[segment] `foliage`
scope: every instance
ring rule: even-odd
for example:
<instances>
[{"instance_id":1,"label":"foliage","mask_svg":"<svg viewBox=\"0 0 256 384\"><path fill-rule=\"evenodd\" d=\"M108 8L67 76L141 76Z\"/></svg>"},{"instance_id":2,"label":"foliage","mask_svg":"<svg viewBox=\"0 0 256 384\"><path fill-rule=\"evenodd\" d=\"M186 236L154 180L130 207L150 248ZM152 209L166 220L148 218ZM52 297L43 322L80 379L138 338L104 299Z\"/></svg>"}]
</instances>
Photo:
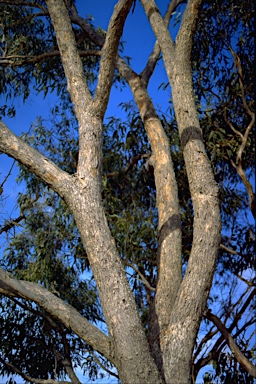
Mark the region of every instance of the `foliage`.
<instances>
[{"instance_id":1,"label":"foliage","mask_svg":"<svg viewBox=\"0 0 256 384\"><path fill-rule=\"evenodd\" d=\"M254 239L254 229L250 216L250 205L245 194L245 189L234 166L241 143L239 134L234 133L233 127L243 135L250 121L243 99L252 111L254 107L253 100L253 15L247 11L254 7L253 2L248 0L241 2L206 2L198 26L193 49L193 77L201 124L208 154L219 186L223 227L222 246L219 256L213 288L208 306L237 334L236 341L248 355L251 348L251 302L241 311L251 292L247 286L236 296L240 278L244 278L246 271L253 269ZM141 119L133 102L121 104L125 119L112 117L105 121L102 196L109 224L124 264L146 331L148 326L148 309L156 284L157 236L157 215L153 169L148 163L150 147ZM38 282L78 310L82 315L104 327L105 323L90 266L74 221L64 202L45 185L21 165L18 180L26 185L25 192L19 195L17 203L25 218L20 229L9 233L9 241L1 264L18 278ZM6 17L1 48L7 56L13 55L13 65L4 66L0 79L0 92L6 96L6 104L1 107L1 114L15 115L15 111L8 101L21 95L25 102L32 86L39 92L55 92L60 98L60 104L52 108L48 122L39 118L24 137L35 148L39 149L62 169L71 174L76 172L78 145L77 123L66 90L65 78L58 56L50 56L32 63L18 56L25 55L36 56L56 50L56 41L50 21L43 13L38 16L33 9L0 4L0 12ZM87 370L92 379L97 379L99 359L109 373L112 368L110 364L92 351L90 347L37 306L26 301L3 298L1 302L2 359L6 359L33 378L64 377L64 369L61 360L69 357L75 365ZM214 362L214 373L205 373L204 383L216 382L252 383L248 373L235 363L234 357L225 350L225 343L219 343L212 358L206 343L214 345L216 338L210 336L213 331L213 325L203 321L194 353L195 377L203 366ZM183 245L182 251L184 271L189 258L192 241L193 215L191 199L174 116L161 113L161 120L169 139L179 190L179 198L182 215ZM254 127L249 136L243 152L243 167L249 181L253 176L254 147L252 140ZM92 94L98 70L98 56L85 56L82 61ZM76 39L81 50L98 49L75 28ZM242 82L244 89L242 94L237 57L243 70ZM0 363L0 374L10 374L10 369ZM116 79L122 87L122 79L116 73ZM202 333L209 335L203 343ZM243 332L239 333L244 324L248 324Z\"/></svg>"}]
</instances>

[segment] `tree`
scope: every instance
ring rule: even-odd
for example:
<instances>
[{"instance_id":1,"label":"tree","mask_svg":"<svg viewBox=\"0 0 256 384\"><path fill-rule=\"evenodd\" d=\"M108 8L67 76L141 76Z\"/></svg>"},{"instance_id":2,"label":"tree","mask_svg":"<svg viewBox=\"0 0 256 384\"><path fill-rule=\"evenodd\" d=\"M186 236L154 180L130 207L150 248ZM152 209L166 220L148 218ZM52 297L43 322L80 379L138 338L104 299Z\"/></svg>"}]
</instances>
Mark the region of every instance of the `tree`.
<instances>
[{"instance_id":1,"label":"tree","mask_svg":"<svg viewBox=\"0 0 256 384\"><path fill-rule=\"evenodd\" d=\"M230 334L239 320L238 313L230 311L224 322L206 308L215 270L221 239L221 219L219 199L225 191L219 189L214 177L225 178L222 166L228 154L233 182L239 175L248 192L252 212L254 203L250 177L252 156L247 156L245 166L243 156L248 153L254 121L251 98L246 86L250 81L242 75L243 48L240 56L225 37L214 46L216 51L224 41L238 69L238 76L214 101L214 112L200 118L201 103L213 104L209 97L211 76L198 80L207 70L200 67L200 56L216 53L204 40L205 50L195 50L199 58L191 61L192 47L201 46L195 34L208 30L203 24L203 16L209 12L209 6L202 9L202 0L190 0L182 10L182 17L175 43L168 30L169 21L182 2L172 0L163 19L153 0L140 0L157 39L144 71L136 74L122 55L120 44L124 24L134 2L130 0L119 0L113 11L107 31L96 30L89 21L80 17L73 1L49 0L45 2L0 1L5 19L2 61L6 82L2 86L7 95L18 89L27 97L31 81L44 92L57 88L66 112L55 128L56 136L50 135L39 123L35 136L24 140L15 135L0 121L0 150L21 163L21 177L27 182L28 194L20 197L21 215L16 222L25 219L29 234L22 232L12 240L6 264L0 271L0 289L5 298L2 303L2 314L10 306L8 318L4 317L2 326L8 324L7 334L17 341L24 330L32 354L48 362L45 371L38 371L36 363L31 366L20 356L12 357L14 346L4 342L1 362L4 369L20 373L28 382L56 382L66 373L74 383L79 382L72 367L72 362L80 364L74 350L86 351L107 369L114 364L123 383L187 383L194 379L204 363L201 358L194 365L193 354L202 316L211 321L221 333L219 344L225 339L239 364L253 377L256 371L248 356L242 353ZM176 121L169 122L157 114L147 89L161 52L172 94L172 100ZM127 81L132 92L138 112L127 105L129 130L113 119L107 128L103 123L113 81ZM59 251L67 248L72 243L70 253L82 259L74 266L59 258ZM243 105L223 106L223 97L227 88L231 95L239 93ZM90 266L97 287L78 280L80 271ZM229 128L241 141L219 135L218 124L224 120ZM132 179L131 171L144 180L136 184L140 198L135 193L130 197L128 184ZM139 244L132 241L134 228L131 224L133 213L140 232ZM254 292L249 285L243 311L251 304ZM251 259L241 268L240 249L236 262L238 271L251 267ZM131 268L142 282L126 280ZM94 324L105 320L108 333L103 332ZM152 199L150 193L155 190L157 211L152 209ZM30 324L38 322L36 335L29 333ZM68 118L74 118L78 126L78 135L72 127ZM92 92L90 85L96 77L98 67L96 90ZM245 120L248 128L240 131L237 125ZM208 155L216 157L214 173ZM126 152L133 153L132 161L125 162ZM243 206L236 201L233 211L239 212ZM214 67L214 60L211 65L217 78L223 79ZM225 326L230 315L234 316L232 325ZM211 126L216 126L217 134L211 135ZM74 109L68 109L69 102L67 89ZM118 165L121 161L124 173L118 172ZM53 365L52 354L57 359L57 369ZM113 142L122 149L120 154L113 146ZM151 213L150 220L146 220L144 212ZM230 252L227 246L222 244L222 250ZM225 266L225 254L219 265ZM126 137L126 148L123 144L122 135ZM245 243L243 230L240 244ZM237 110L242 111L239 116L233 117ZM233 8L228 2L223 9ZM151 154L146 153L150 141ZM61 343L64 353L57 350ZM48 207L42 213L42 203ZM10 223L1 230L12 228ZM146 158L147 171L142 164ZM16 257L22 249L22 257ZM99 308L98 295L103 312ZM136 135L131 131L135 125ZM24 24L16 20L27 20ZM225 148L218 152L220 145ZM182 263L186 266L183 274Z\"/></svg>"}]
</instances>

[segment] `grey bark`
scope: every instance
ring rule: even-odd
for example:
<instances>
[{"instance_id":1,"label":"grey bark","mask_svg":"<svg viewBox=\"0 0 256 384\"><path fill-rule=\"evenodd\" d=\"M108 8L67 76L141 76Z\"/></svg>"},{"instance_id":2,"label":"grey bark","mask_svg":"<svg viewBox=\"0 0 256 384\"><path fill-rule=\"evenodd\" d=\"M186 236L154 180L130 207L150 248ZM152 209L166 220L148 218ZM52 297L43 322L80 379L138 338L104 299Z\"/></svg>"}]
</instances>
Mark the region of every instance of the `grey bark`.
<instances>
[{"instance_id":1,"label":"grey bark","mask_svg":"<svg viewBox=\"0 0 256 384\"><path fill-rule=\"evenodd\" d=\"M215 264L220 240L221 223L218 198L218 188L213 176L209 160L206 155L193 93L191 64L190 60L192 41L202 0L193 0L189 1L182 19L182 23L175 44L172 39L153 0L141 0L162 51L165 66L169 82L172 88L172 94L174 106L187 173L194 211L194 227L192 248L185 276L180 287L167 328L161 336L161 345L163 354L165 378L167 383L191 382L191 367L192 353L202 314L205 308L210 289L215 268Z\"/></svg>"},{"instance_id":2,"label":"grey bark","mask_svg":"<svg viewBox=\"0 0 256 384\"><path fill-rule=\"evenodd\" d=\"M68 88L79 124L79 155L77 175L71 176L62 171L46 158L13 135L8 136L8 129L0 122L0 149L21 162L45 182L65 200L73 214L82 238L97 284L109 332L109 337L104 335L88 322L82 320L67 305L62 318L58 309L60 299L49 293L43 298L42 288L27 282L18 282L0 270L1 292L21 296L35 301L75 332L116 365L123 383L160 383L159 370L165 383L190 383L190 378L192 350L211 285L220 237L220 217L218 203L218 190L205 151L193 94L190 60L192 41L201 0L189 1L182 22L176 43L174 43L153 0L141 0L158 41L145 69L140 76L132 71L117 55L117 49L123 26L132 1L119 1L111 19L106 39L102 38L77 16L74 6L68 11L62 0L46 0L56 33L60 52L68 84ZM146 129L152 149L159 215L159 245L158 264L159 274L151 326L149 330L149 341L158 369L150 355L149 349L130 288L113 239L109 230L101 201L102 123L112 82L114 64L129 83ZM148 94L146 88L159 54L161 48L168 77L171 86L175 110L188 176L194 211L194 233L192 249L185 277L181 281L181 233L177 189L168 140ZM73 34L70 18L84 29L93 41L103 48L99 79L95 99L91 96L85 81L82 65ZM170 13L180 2L173 0L168 8ZM55 310L51 303L51 297L54 296Z\"/></svg>"}]
</instances>

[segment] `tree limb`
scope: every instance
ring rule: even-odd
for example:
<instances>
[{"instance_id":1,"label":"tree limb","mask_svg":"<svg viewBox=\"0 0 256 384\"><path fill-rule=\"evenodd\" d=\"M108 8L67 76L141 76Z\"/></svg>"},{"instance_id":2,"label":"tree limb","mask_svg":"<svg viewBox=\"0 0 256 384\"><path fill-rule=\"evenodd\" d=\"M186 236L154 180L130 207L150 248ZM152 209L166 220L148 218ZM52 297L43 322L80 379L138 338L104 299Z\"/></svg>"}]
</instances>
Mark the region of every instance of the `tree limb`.
<instances>
[{"instance_id":1,"label":"tree limb","mask_svg":"<svg viewBox=\"0 0 256 384\"><path fill-rule=\"evenodd\" d=\"M64 350L65 357L63 360L61 353L54 350L54 353L60 362L60 363L65 369L73 384L81 384L74 371L72 366L70 354L70 346L66 337L66 333L64 327L56 323L51 316L49 316L48 312L47 314L34 309L33 307L30 307L21 302L14 297L10 297L10 299L23 309L31 312L38 316L43 317L49 325L61 334Z\"/></svg>"},{"instance_id":2,"label":"tree limb","mask_svg":"<svg viewBox=\"0 0 256 384\"><path fill-rule=\"evenodd\" d=\"M121 37L123 32L123 27L132 4L134 0L119 0L119 1L114 8L114 11L110 20L106 36L104 45L102 49L99 74L95 97L94 100L94 106L96 111L99 116L103 119L109 99L110 91L112 86L115 62L119 43Z\"/></svg>"},{"instance_id":3,"label":"tree limb","mask_svg":"<svg viewBox=\"0 0 256 384\"><path fill-rule=\"evenodd\" d=\"M160 46L158 41L156 41L152 52L149 57L146 65L142 72L140 74L141 77L145 83L146 84L148 84L149 80L153 73L159 57L161 51ZM163 19L166 26L168 27L173 13L180 4L186 2L185 0L171 0L168 6L168 8L165 14Z\"/></svg>"},{"instance_id":4,"label":"tree limb","mask_svg":"<svg viewBox=\"0 0 256 384\"><path fill-rule=\"evenodd\" d=\"M62 300L46 289L38 284L32 282L17 280L10 274L6 272L0 267L0 292L7 296L21 297L33 301L48 312L52 316L57 319L69 329L70 329L80 337L94 349L103 355L114 364L114 362L110 352L110 342L108 337L96 327L93 325L71 306L67 304Z\"/></svg>"},{"instance_id":5,"label":"tree limb","mask_svg":"<svg viewBox=\"0 0 256 384\"><path fill-rule=\"evenodd\" d=\"M50 15L56 35L59 49L67 82L67 89L70 95L79 124L83 124L84 120L84 114L85 110L89 111L92 107L92 98L86 82L82 62L78 50L68 10L65 6L65 2L61 0L46 0Z\"/></svg>"},{"instance_id":6,"label":"tree limb","mask_svg":"<svg viewBox=\"0 0 256 384\"><path fill-rule=\"evenodd\" d=\"M140 276L141 280L140 280L145 286L146 287L151 291L155 291L155 288L151 286L143 274L132 264L127 262L126 265L130 267Z\"/></svg>"},{"instance_id":7,"label":"tree limb","mask_svg":"<svg viewBox=\"0 0 256 384\"><path fill-rule=\"evenodd\" d=\"M185 55L189 55L189 61L193 42L193 39L199 14L200 9L203 2L203 0L188 0L182 19L179 31L176 38L176 44L179 48Z\"/></svg>"},{"instance_id":8,"label":"tree limb","mask_svg":"<svg viewBox=\"0 0 256 384\"><path fill-rule=\"evenodd\" d=\"M166 25L163 21L162 17L158 8L154 0L140 0L143 7L148 18L152 28L159 43L163 54L163 60L164 58L166 72L171 76L171 71L170 73L169 65L166 65L167 62L172 62L174 54L175 49L175 45L173 40L170 35ZM161 36L161 39L158 38Z\"/></svg>"},{"instance_id":9,"label":"tree limb","mask_svg":"<svg viewBox=\"0 0 256 384\"><path fill-rule=\"evenodd\" d=\"M221 335L211 348L211 350L206 357L203 357L198 360L194 367L195 372L195 376L196 376L200 369L204 366L208 364L215 356L220 348L221 345L224 339L223 335ZM236 326L241 317L244 312L254 298L256 290L254 289L253 289L248 297L239 311L236 315L232 323L228 329L227 330L230 334Z\"/></svg>"},{"instance_id":10,"label":"tree limb","mask_svg":"<svg viewBox=\"0 0 256 384\"><path fill-rule=\"evenodd\" d=\"M238 70L239 80L239 84L241 91L241 96L244 108L247 114L250 116L251 120L246 129L243 135L239 130L235 129L233 125L227 117L225 109L224 112L224 118L227 123L231 129L235 134L241 138L241 143L237 152L236 161L236 165L231 158L230 160L231 164L235 168L243 183L246 188L249 197L250 205L250 209L255 219L256 215L256 211L255 198L252 186L247 177L242 165L242 156L246 146L250 132L254 126L255 122L255 114L250 108L246 100L245 91L243 81L243 73L242 68L241 61L238 55L237 55L229 44L227 45L234 59L235 64Z\"/></svg>"},{"instance_id":11,"label":"tree limb","mask_svg":"<svg viewBox=\"0 0 256 384\"><path fill-rule=\"evenodd\" d=\"M60 360L60 364L64 367L68 375L72 382L72 384L81 384L81 383L74 371L72 364L71 357L70 349L70 345L67 339L65 330L63 329L60 330L60 331L64 348L64 354L65 358L63 359L58 359Z\"/></svg>"},{"instance_id":12,"label":"tree limb","mask_svg":"<svg viewBox=\"0 0 256 384\"><path fill-rule=\"evenodd\" d=\"M26 1L16 0L1 0L1 3L18 6L22 5L34 8L38 8L42 10L45 14L48 14L48 12L46 8L42 5L37 2Z\"/></svg>"},{"instance_id":13,"label":"tree limb","mask_svg":"<svg viewBox=\"0 0 256 384\"><path fill-rule=\"evenodd\" d=\"M229 347L237 361L248 371L251 376L256 377L256 367L251 363L249 359L247 359L236 344L234 340L230 334L227 329L218 317L210 312L207 312L205 316L214 323L222 334L226 341Z\"/></svg>"},{"instance_id":14,"label":"tree limb","mask_svg":"<svg viewBox=\"0 0 256 384\"><path fill-rule=\"evenodd\" d=\"M101 48L103 47L105 41L105 37L104 37L97 31L85 20L81 17L79 15L76 8L74 2L71 6L70 11L70 20L75 24L76 24L81 27L88 37L93 43Z\"/></svg>"},{"instance_id":15,"label":"tree limb","mask_svg":"<svg viewBox=\"0 0 256 384\"><path fill-rule=\"evenodd\" d=\"M47 52L37 55L33 56L13 55L5 56L1 58L0 59L0 65L7 65L12 67L17 66L19 66L25 64L37 63L45 59L53 57L57 57L61 55L59 51L49 51L51 52ZM80 57L97 56L101 56L101 51L99 50L89 50L89 49L85 51L79 51L79 53Z\"/></svg>"},{"instance_id":16,"label":"tree limb","mask_svg":"<svg viewBox=\"0 0 256 384\"><path fill-rule=\"evenodd\" d=\"M51 161L47 157L43 156L40 152L30 146L22 140L11 131L7 127L1 120L0 123L0 151L12 157L28 168L32 172L48 185L62 197L64 192L63 185L64 179L66 183L70 183L71 176L66 173L59 168Z\"/></svg>"},{"instance_id":17,"label":"tree limb","mask_svg":"<svg viewBox=\"0 0 256 384\"><path fill-rule=\"evenodd\" d=\"M116 377L118 380L119 376L117 374L111 371L102 364L95 354L92 352L91 354L93 355L93 359L89 358L86 357L86 360L89 361L94 361L104 370L110 375Z\"/></svg>"},{"instance_id":18,"label":"tree limb","mask_svg":"<svg viewBox=\"0 0 256 384\"><path fill-rule=\"evenodd\" d=\"M10 369L16 374L20 375L23 379L32 383L39 384L72 384L72 382L68 381L59 381L51 379L37 379L33 378L28 375L25 374L12 364L6 361L2 358L0 356L0 362L1 362L7 367Z\"/></svg>"}]
</instances>

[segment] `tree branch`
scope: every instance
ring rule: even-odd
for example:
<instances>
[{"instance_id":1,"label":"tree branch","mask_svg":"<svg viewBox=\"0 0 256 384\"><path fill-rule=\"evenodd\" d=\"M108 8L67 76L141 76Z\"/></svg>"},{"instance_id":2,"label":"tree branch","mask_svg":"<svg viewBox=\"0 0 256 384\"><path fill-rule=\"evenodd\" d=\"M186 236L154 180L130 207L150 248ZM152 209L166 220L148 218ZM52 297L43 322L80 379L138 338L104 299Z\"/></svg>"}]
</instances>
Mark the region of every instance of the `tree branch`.
<instances>
[{"instance_id":1,"label":"tree branch","mask_svg":"<svg viewBox=\"0 0 256 384\"><path fill-rule=\"evenodd\" d=\"M250 114L251 118L252 117L251 121L247 127L244 136L241 132L234 128L233 124L231 123L226 114L226 110L225 109L223 115L226 122L234 133L241 138L241 142L242 141L238 150L236 159L236 163L231 159L229 159L232 165L236 170L242 181L247 191L249 198L251 211L254 217L256 217L256 212L255 199L253 189L251 184L247 178L247 177L242 165L242 155L246 145L248 138L249 134L253 127L255 122L255 114L253 113L249 110ZM246 103L246 101L243 102Z\"/></svg>"},{"instance_id":2,"label":"tree branch","mask_svg":"<svg viewBox=\"0 0 256 384\"><path fill-rule=\"evenodd\" d=\"M199 14L200 9L203 2L203 0L188 0L182 19L180 28L176 38L176 46L179 46L179 48L186 56L187 54L190 61L190 58L194 35Z\"/></svg>"},{"instance_id":3,"label":"tree branch","mask_svg":"<svg viewBox=\"0 0 256 384\"><path fill-rule=\"evenodd\" d=\"M140 74L141 77L147 86L149 80L153 73L158 60L159 60L159 56L161 51L160 46L158 41L156 41L153 50L148 59L148 61L145 67L141 73ZM168 6L168 8L165 14L163 19L166 26L167 27L168 27L173 13L176 9L181 3L185 2L185 0L171 0Z\"/></svg>"},{"instance_id":4,"label":"tree branch","mask_svg":"<svg viewBox=\"0 0 256 384\"><path fill-rule=\"evenodd\" d=\"M70 329L80 337L94 349L103 355L114 364L114 362L110 352L110 341L108 337L94 326L77 311L72 307L40 285L32 282L17 280L10 274L6 272L0 267L0 292L7 296L21 297L33 301L48 312L52 316L57 319L69 329Z\"/></svg>"},{"instance_id":5,"label":"tree branch","mask_svg":"<svg viewBox=\"0 0 256 384\"><path fill-rule=\"evenodd\" d=\"M73 367L72 366L70 350L70 346L66 337L66 334L64 330L62 330L61 333L64 350L65 358L60 361L62 362L60 362L64 367L68 375L72 381L72 384L81 384L81 383L74 371Z\"/></svg>"},{"instance_id":6,"label":"tree branch","mask_svg":"<svg viewBox=\"0 0 256 384\"><path fill-rule=\"evenodd\" d=\"M93 359L89 358L86 357L86 360L89 361L94 361L104 370L110 375L116 377L118 380L119 376L117 374L111 371L102 364L95 354L92 351Z\"/></svg>"},{"instance_id":7,"label":"tree branch","mask_svg":"<svg viewBox=\"0 0 256 384\"><path fill-rule=\"evenodd\" d=\"M59 168L51 161L34 148L30 147L27 143L22 140L11 131L7 127L1 120L0 123L0 151L12 157L28 168L32 172L48 185L62 197L66 188L62 188L64 179L66 183L70 183L71 176L66 173Z\"/></svg>"},{"instance_id":8,"label":"tree branch","mask_svg":"<svg viewBox=\"0 0 256 384\"><path fill-rule=\"evenodd\" d=\"M242 156L246 146L248 139L250 133L255 123L255 114L250 108L246 100L245 91L243 81L243 72L240 58L234 51L230 45L226 44L232 55L234 59L235 65L238 68L239 84L241 91L241 95L243 106L246 112L251 118L251 120L246 129L244 134L234 128L233 124L229 120L226 114L226 110L224 110L224 118L227 123L231 129L235 134L241 138L241 143L237 152L236 160L236 164L230 159L231 164L235 168L243 183L246 188L247 192L249 196L250 206L251 211L255 219L256 213L255 198L252 186L247 177L242 165Z\"/></svg>"},{"instance_id":9,"label":"tree branch","mask_svg":"<svg viewBox=\"0 0 256 384\"><path fill-rule=\"evenodd\" d=\"M249 281L242 276L237 274L236 277L237 275L237 279L238 278L246 284L249 286L247 287L254 287L255 285L253 282Z\"/></svg>"},{"instance_id":10,"label":"tree branch","mask_svg":"<svg viewBox=\"0 0 256 384\"><path fill-rule=\"evenodd\" d=\"M223 335L221 335L211 348L211 350L206 357L203 357L198 360L194 367L195 373L195 377L199 371L202 367L206 365L216 356L217 352L220 348L221 344L222 343L224 339ZM241 308L239 312L236 315L231 325L227 330L230 334L237 325L238 321L240 320L243 313L244 313L246 309L254 298L255 294L255 289L253 289Z\"/></svg>"},{"instance_id":11,"label":"tree branch","mask_svg":"<svg viewBox=\"0 0 256 384\"><path fill-rule=\"evenodd\" d=\"M256 377L256 368L250 361L250 360L245 357L236 344L234 340L230 334L227 329L217 316L216 316L210 312L207 312L205 316L214 323L222 334L226 341L229 347L237 361L248 371L251 376Z\"/></svg>"},{"instance_id":12,"label":"tree branch","mask_svg":"<svg viewBox=\"0 0 256 384\"><path fill-rule=\"evenodd\" d=\"M43 317L44 320L53 328L58 332L61 334L64 350L65 357L63 360L60 352L53 351L56 356L60 362L64 367L73 384L81 384L74 371L72 366L70 354L70 346L68 342L66 337L66 333L63 326L58 325L49 314L44 313L34 309L34 308L28 306L18 300L14 297L10 297L10 299L23 309L31 312L38 316Z\"/></svg>"},{"instance_id":13,"label":"tree branch","mask_svg":"<svg viewBox=\"0 0 256 384\"><path fill-rule=\"evenodd\" d=\"M1 3L5 4L18 6L22 5L34 8L38 8L42 10L45 14L48 14L48 12L46 8L42 5L37 2L26 1L16 0L1 0Z\"/></svg>"},{"instance_id":14,"label":"tree branch","mask_svg":"<svg viewBox=\"0 0 256 384\"><path fill-rule=\"evenodd\" d=\"M14 166L15 164L15 160L14 160L10 168L8 173L5 177L3 181L0 185L0 195L1 195L3 191L3 187L5 183L11 174Z\"/></svg>"},{"instance_id":15,"label":"tree branch","mask_svg":"<svg viewBox=\"0 0 256 384\"><path fill-rule=\"evenodd\" d=\"M56 35L59 49L67 82L67 89L70 95L78 121L80 125L84 123L84 116L85 110L92 112L91 110L92 106L92 98L86 82L82 62L78 50L68 10L65 5L65 2L61 0L46 0L50 15Z\"/></svg>"},{"instance_id":16,"label":"tree branch","mask_svg":"<svg viewBox=\"0 0 256 384\"><path fill-rule=\"evenodd\" d=\"M105 37L104 37L97 31L85 20L81 17L79 15L76 8L74 2L71 6L70 11L70 20L75 24L81 27L84 32L85 32L87 36L93 43L101 48L103 47L105 41Z\"/></svg>"},{"instance_id":17,"label":"tree branch","mask_svg":"<svg viewBox=\"0 0 256 384\"><path fill-rule=\"evenodd\" d=\"M230 161L232 165L236 170L242 181L247 191L249 198L249 205L254 218L256 218L256 210L255 199L253 189L251 184L247 178L246 174L242 166L242 164L241 160L240 160L238 165L235 164L231 158Z\"/></svg>"},{"instance_id":18,"label":"tree branch","mask_svg":"<svg viewBox=\"0 0 256 384\"><path fill-rule=\"evenodd\" d=\"M34 56L12 55L7 56L0 58L0 65L7 65L12 67L15 66L19 66L25 64L37 63L45 59L53 57L57 57L61 55L59 51L52 51L50 52L46 52L39 55ZM89 49L85 51L79 51L79 53L80 57L97 56L101 56L101 51L99 50L89 50Z\"/></svg>"},{"instance_id":19,"label":"tree branch","mask_svg":"<svg viewBox=\"0 0 256 384\"><path fill-rule=\"evenodd\" d=\"M220 248L221 248L227 252L228 252L234 255L241 255L241 254L234 250L230 248L225 246L224 244L220 244Z\"/></svg>"},{"instance_id":20,"label":"tree branch","mask_svg":"<svg viewBox=\"0 0 256 384\"><path fill-rule=\"evenodd\" d=\"M143 7L151 25L151 26L160 45L163 56L166 71L169 77L171 74L169 67L171 67L165 63L171 63L174 57L175 45L170 35L166 25L163 21L163 19L157 6L154 0L140 0Z\"/></svg>"},{"instance_id":21,"label":"tree branch","mask_svg":"<svg viewBox=\"0 0 256 384\"><path fill-rule=\"evenodd\" d=\"M20 375L23 379L32 383L39 384L72 384L72 382L68 381L59 381L51 379L37 379L33 378L28 375L25 374L12 364L6 361L0 357L0 362L1 362L7 367L10 369L16 374Z\"/></svg>"},{"instance_id":22,"label":"tree branch","mask_svg":"<svg viewBox=\"0 0 256 384\"><path fill-rule=\"evenodd\" d=\"M94 106L96 111L99 116L103 119L106 109L108 102L113 80L114 69L117 53L119 42L123 32L123 27L132 4L134 0L119 0L114 9L109 25L102 50L100 65L100 69L98 79L98 83L94 100Z\"/></svg>"},{"instance_id":23,"label":"tree branch","mask_svg":"<svg viewBox=\"0 0 256 384\"><path fill-rule=\"evenodd\" d=\"M126 265L130 267L140 276L141 280L140 280L145 286L146 287L151 291L155 291L155 288L151 286L143 274L132 264L127 262Z\"/></svg>"}]
</instances>

